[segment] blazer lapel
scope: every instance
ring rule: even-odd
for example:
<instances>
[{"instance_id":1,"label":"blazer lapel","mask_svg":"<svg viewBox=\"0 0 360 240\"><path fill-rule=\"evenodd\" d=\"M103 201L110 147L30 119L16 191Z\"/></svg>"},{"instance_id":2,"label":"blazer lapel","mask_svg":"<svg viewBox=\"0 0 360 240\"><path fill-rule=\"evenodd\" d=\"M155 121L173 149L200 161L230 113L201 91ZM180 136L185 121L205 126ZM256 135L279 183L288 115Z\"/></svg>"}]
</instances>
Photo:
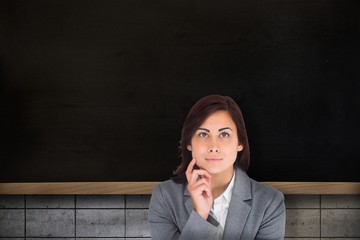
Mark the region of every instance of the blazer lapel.
<instances>
[{"instance_id":1,"label":"blazer lapel","mask_svg":"<svg viewBox=\"0 0 360 240\"><path fill-rule=\"evenodd\" d=\"M224 232L223 239L240 239L242 233L251 209L250 202L246 200L251 200L252 196L251 191L250 180L246 173L242 170L235 166L236 175L235 176L235 184L234 184L232 196L228 211L227 219L226 220Z\"/></svg>"},{"instance_id":2,"label":"blazer lapel","mask_svg":"<svg viewBox=\"0 0 360 240\"><path fill-rule=\"evenodd\" d=\"M189 214L190 215L194 208L193 207L192 201L188 191L186 187L185 186L184 195L185 206Z\"/></svg>"}]
</instances>

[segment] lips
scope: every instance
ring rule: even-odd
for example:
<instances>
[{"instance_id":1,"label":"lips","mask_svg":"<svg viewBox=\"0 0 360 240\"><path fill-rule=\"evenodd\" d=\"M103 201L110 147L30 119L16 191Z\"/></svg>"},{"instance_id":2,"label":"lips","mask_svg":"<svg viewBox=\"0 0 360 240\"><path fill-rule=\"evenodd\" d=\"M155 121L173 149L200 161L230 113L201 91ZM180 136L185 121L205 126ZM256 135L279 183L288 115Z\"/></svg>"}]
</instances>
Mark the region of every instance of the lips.
<instances>
[{"instance_id":1,"label":"lips","mask_svg":"<svg viewBox=\"0 0 360 240\"><path fill-rule=\"evenodd\" d=\"M213 157L208 157L210 158L205 158L205 160L210 161L219 161L223 160L223 158Z\"/></svg>"}]
</instances>

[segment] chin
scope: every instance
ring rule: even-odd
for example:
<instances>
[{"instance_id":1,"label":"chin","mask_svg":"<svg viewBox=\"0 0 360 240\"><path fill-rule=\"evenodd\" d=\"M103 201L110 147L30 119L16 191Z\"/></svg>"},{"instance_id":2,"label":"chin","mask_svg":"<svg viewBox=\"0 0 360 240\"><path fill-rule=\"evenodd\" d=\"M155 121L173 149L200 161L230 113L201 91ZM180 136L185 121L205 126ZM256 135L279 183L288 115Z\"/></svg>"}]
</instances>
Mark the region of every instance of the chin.
<instances>
[{"instance_id":1,"label":"chin","mask_svg":"<svg viewBox=\"0 0 360 240\"><path fill-rule=\"evenodd\" d=\"M218 167L212 166L206 166L204 167L200 167L205 170L212 175L221 173L225 171L226 170Z\"/></svg>"},{"instance_id":2,"label":"chin","mask_svg":"<svg viewBox=\"0 0 360 240\"><path fill-rule=\"evenodd\" d=\"M206 164L200 164L198 165L200 168L205 170L212 175L219 174L227 172L230 168L234 168L234 165L226 166L213 164L209 163L211 164L204 163Z\"/></svg>"}]
</instances>

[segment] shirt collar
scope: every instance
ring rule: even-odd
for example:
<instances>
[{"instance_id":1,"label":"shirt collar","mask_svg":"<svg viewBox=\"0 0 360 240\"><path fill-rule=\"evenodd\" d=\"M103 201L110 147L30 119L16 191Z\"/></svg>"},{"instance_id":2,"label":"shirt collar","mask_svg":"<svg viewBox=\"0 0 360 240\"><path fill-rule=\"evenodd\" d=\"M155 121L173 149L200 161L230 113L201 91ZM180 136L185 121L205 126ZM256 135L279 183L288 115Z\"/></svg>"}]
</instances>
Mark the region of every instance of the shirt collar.
<instances>
[{"instance_id":1,"label":"shirt collar","mask_svg":"<svg viewBox=\"0 0 360 240\"><path fill-rule=\"evenodd\" d=\"M235 180L234 182L235 178L235 172L234 170L233 176L227 188L224 192L223 195L228 202L230 202L232 193L232 191L234 184Z\"/></svg>"},{"instance_id":2,"label":"shirt collar","mask_svg":"<svg viewBox=\"0 0 360 240\"><path fill-rule=\"evenodd\" d=\"M235 170L234 172L232 178L228 186L224 192L217 198L215 200L217 203L218 201L222 202L222 200L227 201L225 202L229 202L231 201L231 197L234 184L235 180Z\"/></svg>"}]
</instances>

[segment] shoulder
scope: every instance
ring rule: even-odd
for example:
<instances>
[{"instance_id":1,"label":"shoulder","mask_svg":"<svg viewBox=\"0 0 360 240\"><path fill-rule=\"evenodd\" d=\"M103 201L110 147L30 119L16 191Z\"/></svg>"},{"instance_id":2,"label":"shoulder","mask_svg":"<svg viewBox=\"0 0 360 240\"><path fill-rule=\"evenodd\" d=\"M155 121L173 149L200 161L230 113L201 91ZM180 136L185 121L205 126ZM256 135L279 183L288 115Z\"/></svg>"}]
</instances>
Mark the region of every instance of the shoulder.
<instances>
[{"instance_id":1,"label":"shoulder","mask_svg":"<svg viewBox=\"0 0 360 240\"><path fill-rule=\"evenodd\" d=\"M184 198L184 192L187 184L180 183L176 183L172 180L168 180L161 183L154 188L150 201L149 210L149 218L152 219L157 215L161 215L163 217L167 218L176 219L176 216L180 214L178 212L185 211Z\"/></svg>"},{"instance_id":2,"label":"shoulder","mask_svg":"<svg viewBox=\"0 0 360 240\"><path fill-rule=\"evenodd\" d=\"M283 196L282 192L271 186L266 185L253 179L249 177L245 171L240 168L236 168L236 176L235 181L237 185L240 190L238 190L241 195L245 194L247 199L270 199L275 197L279 197L279 198L283 197Z\"/></svg>"},{"instance_id":3,"label":"shoulder","mask_svg":"<svg viewBox=\"0 0 360 240\"><path fill-rule=\"evenodd\" d=\"M273 187L272 186L266 185L255 180L250 178L250 180L252 188L252 193L256 196L274 196L278 195L280 196L284 195L280 191Z\"/></svg>"},{"instance_id":4,"label":"shoulder","mask_svg":"<svg viewBox=\"0 0 360 240\"><path fill-rule=\"evenodd\" d=\"M153 195L161 195L162 198L168 199L177 198L182 195L183 195L186 187L186 184L184 183L177 183L172 180L168 180L163 182L162 182L154 188Z\"/></svg>"},{"instance_id":5,"label":"shoulder","mask_svg":"<svg viewBox=\"0 0 360 240\"><path fill-rule=\"evenodd\" d=\"M271 208L283 205L284 203L284 197L283 193L275 188L256 181L250 178L252 193L253 201L260 205L261 205L266 208Z\"/></svg>"}]
</instances>

